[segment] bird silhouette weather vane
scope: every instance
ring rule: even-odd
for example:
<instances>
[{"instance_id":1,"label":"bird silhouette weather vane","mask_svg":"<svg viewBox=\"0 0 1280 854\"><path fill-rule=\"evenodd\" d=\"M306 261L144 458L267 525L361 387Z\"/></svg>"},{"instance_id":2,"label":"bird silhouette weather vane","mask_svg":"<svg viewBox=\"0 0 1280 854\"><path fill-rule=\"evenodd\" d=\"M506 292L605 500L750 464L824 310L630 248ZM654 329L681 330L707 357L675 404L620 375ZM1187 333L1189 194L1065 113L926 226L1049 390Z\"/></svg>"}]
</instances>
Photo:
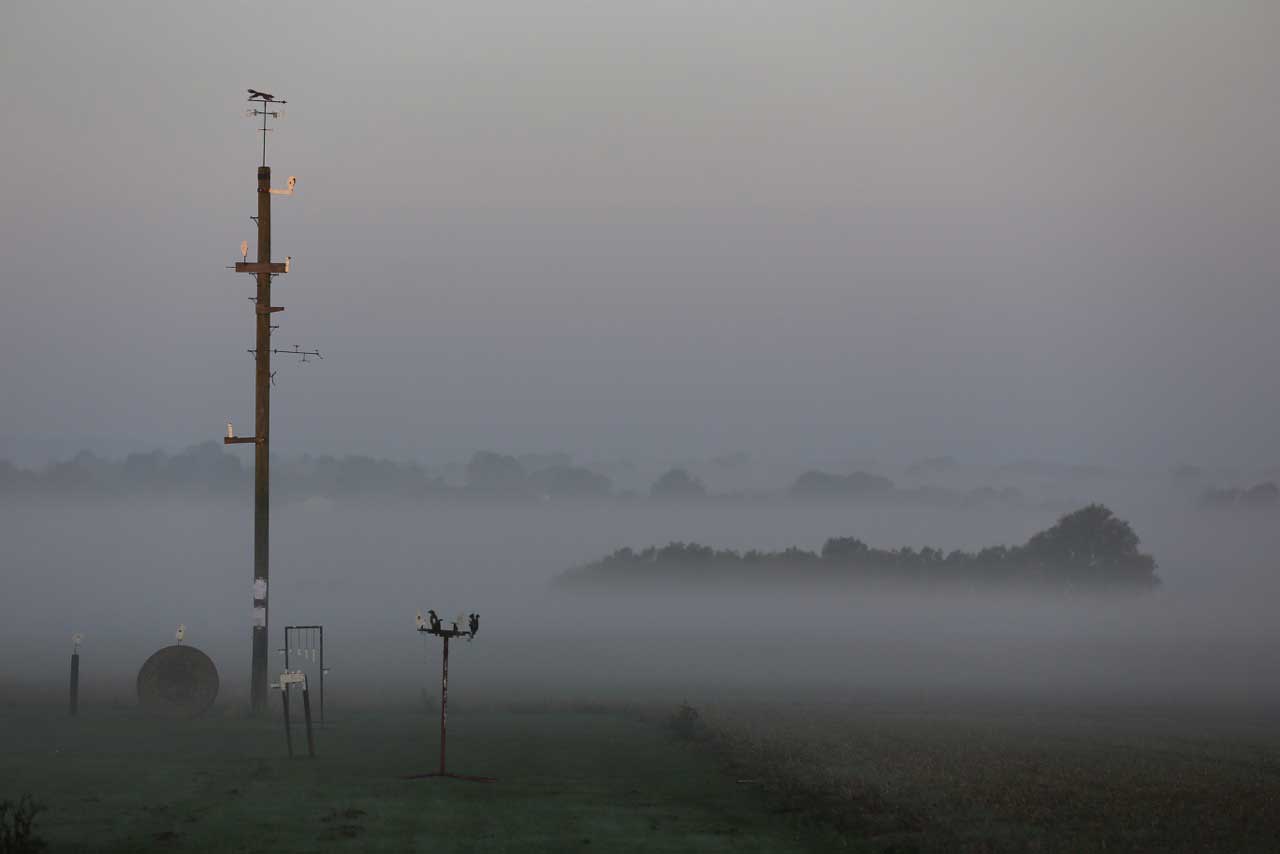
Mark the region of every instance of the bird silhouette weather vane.
<instances>
[{"instance_id":1,"label":"bird silhouette weather vane","mask_svg":"<svg viewBox=\"0 0 1280 854\"><path fill-rule=\"evenodd\" d=\"M267 135L270 131L268 124L268 118L279 119L286 115L283 109L272 109L270 105L286 105L288 101L281 99L276 99L272 94L263 92L251 88L247 90L250 102L258 102L258 106L245 111L246 117L262 116L262 166L266 167L266 143ZM294 179L290 178L289 194L292 194Z\"/></svg>"}]
</instances>

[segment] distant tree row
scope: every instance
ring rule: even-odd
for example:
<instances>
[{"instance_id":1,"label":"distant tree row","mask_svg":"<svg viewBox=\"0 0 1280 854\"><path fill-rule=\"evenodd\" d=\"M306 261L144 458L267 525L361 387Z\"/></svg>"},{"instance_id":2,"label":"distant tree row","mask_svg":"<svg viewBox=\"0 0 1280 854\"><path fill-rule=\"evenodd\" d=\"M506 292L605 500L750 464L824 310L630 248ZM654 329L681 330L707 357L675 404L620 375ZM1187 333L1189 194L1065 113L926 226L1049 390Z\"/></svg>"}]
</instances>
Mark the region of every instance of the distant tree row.
<instances>
[{"instance_id":1,"label":"distant tree row","mask_svg":"<svg viewBox=\"0 0 1280 854\"><path fill-rule=\"evenodd\" d=\"M144 492L162 494L182 493L214 495L243 491L249 484L246 472L237 458L223 451L221 444L208 442L171 455L158 451L131 454L122 461L109 461L84 450L69 460L56 462L37 470L18 468L8 461L0 460L0 493L31 495L46 494L59 496L116 495Z\"/></svg>"},{"instance_id":2,"label":"distant tree row","mask_svg":"<svg viewBox=\"0 0 1280 854\"><path fill-rule=\"evenodd\" d=\"M394 498L469 497L528 499L608 497L613 491L611 479L588 469L571 465L566 455L528 455L523 463L517 458L490 452L477 452L465 467L466 483L454 486L417 463L386 460L361 455L278 457L272 461L272 489L277 495L303 497L381 496ZM173 454L158 451L132 454L119 461L106 460L87 451L39 469L23 469L0 459L0 494L57 496L61 497L146 495L233 496L246 494L252 487L252 465L217 442L206 442Z\"/></svg>"},{"instance_id":3,"label":"distant tree row","mask_svg":"<svg viewBox=\"0 0 1280 854\"><path fill-rule=\"evenodd\" d=\"M995 488L987 486L961 491L935 487L918 487L900 490L889 478L861 471L843 475L814 470L803 472L790 486L789 495L796 500L809 501L850 501L868 499L892 499L902 502L939 505L965 505L991 503L1020 503L1024 498L1023 492L1014 487Z\"/></svg>"},{"instance_id":4,"label":"distant tree row","mask_svg":"<svg viewBox=\"0 0 1280 854\"><path fill-rule=\"evenodd\" d=\"M477 494L531 495L608 494L612 486L607 478L571 466L557 465L528 474L512 458L481 452L467 465L468 483L463 487L451 486L416 463L391 461L362 455L278 457L272 461L272 487L276 494L325 497L356 496L422 497ZM132 454L119 461L106 460L87 451L36 470L18 468L8 461L0 461L0 493L67 496L115 495L241 495L252 488L252 465L216 442L207 442L171 455L162 451ZM514 473L507 462L515 463Z\"/></svg>"},{"instance_id":5,"label":"distant tree row","mask_svg":"<svg viewBox=\"0 0 1280 854\"><path fill-rule=\"evenodd\" d=\"M533 467L528 471L517 457L486 451L476 452L466 466L466 491L473 495L492 498L542 498L551 497L584 499L608 497L612 492L612 481L606 476L583 467L574 466L565 459L550 459L545 467Z\"/></svg>"},{"instance_id":6,"label":"distant tree row","mask_svg":"<svg viewBox=\"0 0 1280 854\"><path fill-rule=\"evenodd\" d=\"M475 452L463 469L463 483L449 482L418 464L359 455L276 457L272 463L272 488L277 495L306 497L383 496L395 498L453 497L498 500L601 500L616 495L611 478L586 467L573 465L567 454L530 454L519 457L488 451ZM173 454L160 451L132 454L119 461L103 459L88 451L38 469L24 469L0 459L0 494L71 496L172 495L239 495L252 488L252 465L249 456L228 452L220 442L206 442ZM649 493L656 500L701 499L710 495L703 481L677 467L657 478Z\"/></svg>"},{"instance_id":7,"label":"distant tree row","mask_svg":"<svg viewBox=\"0 0 1280 854\"><path fill-rule=\"evenodd\" d=\"M885 495L892 492L895 487L894 482L885 477L859 471L846 475L837 475L815 470L811 470L800 475L792 485L790 491L793 496L801 498L823 498Z\"/></svg>"},{"instance_id":8,"label":"distant tree row","mask_svg":"<svg viewBox=\"0 0 1280 854\"><path fill-rule=\"evenodd\" d=\"M1267 481L1248 488L1206 489L1200 496L1200 506L1218 509L1243 508L1262 508L1276 506L1280 501L1280 488L1273 482Z\"/></svg>"},{"instance_id":9,"label":"distant tree row","mask_svg":"<svg viewBox=\"0 0 1280 854\"><path fill-rule=\"evenodd\" d=\"M481 498L491 500L575 500L632 499L641 496L628 492L618 493L608 475L573 463L567 454L527 454L520 457L480 450L450 480L414 462L400 462L360 455L277 457L272 461L272 482L275 495L297 497ZM160 451L132 454L120 461L105 460L87 451L37 470L19 468L0 459L0 494L95 495L238 495L251 488L252 468L247 452L230 452L219 442L208 442L171 454ZM800 474L786 493L797 501L836 501L872 499L947 505L1022 501L1018 489L985 487L964 491L925 486L899 490L889 478L863 472L836 474L813 470ZM699 477L680 467L668 470L654 481L647 494L651 500L665 502L735 500L759 496L714 495Z\"/></svg>"},{"instance_id":10,"label":"distant tree row","mask_svg":"<svg viewBox=\"0 0 1280 854\"><path fill-rule=\"evenodd\" d=\"M625 547L600 560L562 573L557 583L566 587L605 589L637 583L676 586L691 583L763 583L786 586L820 579L913 584L977 583L1004 586L1026 585L1075 588L1144 589L1158 585L1155 558L1139 550L1140 540L1130 525L1101 504L1093 504L1062 517L1051 527L1032 536L1023 546L993 546L974 552L957 550L945 553L937 548L877 549L854 537L829 538L819 553L792 547L780 552L719 550L694 543L676 543L635 551Z\"/></svg>"}]
</instances>

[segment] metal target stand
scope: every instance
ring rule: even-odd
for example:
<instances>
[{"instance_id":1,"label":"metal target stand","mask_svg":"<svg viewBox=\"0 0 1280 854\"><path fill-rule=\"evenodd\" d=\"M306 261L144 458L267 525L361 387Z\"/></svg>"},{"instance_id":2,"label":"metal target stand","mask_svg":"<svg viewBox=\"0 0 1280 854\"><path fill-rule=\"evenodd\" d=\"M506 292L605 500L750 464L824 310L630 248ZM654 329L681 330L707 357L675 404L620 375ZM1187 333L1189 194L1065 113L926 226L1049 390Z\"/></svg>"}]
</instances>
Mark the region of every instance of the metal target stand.
<instances>
[{"instance_id":1,"label":"metal target stand","mask_svg":"<svg viewBox=\"0 0 1280 854\"><path fill-rule=\"evenodd\" d=\"M408 775L401 779L447 778L478 782L497 782L497 778L490 777L449 773L446 768L447 704L449 647L450 638L465 637L469 640L475 638L479 625L479 615L474 613L467 616L467 628L459 627L462 617L448 624L444 624L439 618L434 610L430 610L425 621L420 612L417 617L417 629L419 633L436 635L443 640L442 657L440 738L439 770L435 772Z\"/></svg>"},{"instance_id":2,"label":"metal target stand","mask_svg":"<svg viewBox=\"0 0 1280 854\"><path fill-rule=\"evenodd\" d=\"M290 670L290 654L294 654L296 659L308 660L316 665L318 689L319 726L325 726L325 677L330 669L325 665L324 652L324 627L320 625L287 625L284 630L284 646L280 651L284 657L284 670Z\"/></svg>"}]
</instances>

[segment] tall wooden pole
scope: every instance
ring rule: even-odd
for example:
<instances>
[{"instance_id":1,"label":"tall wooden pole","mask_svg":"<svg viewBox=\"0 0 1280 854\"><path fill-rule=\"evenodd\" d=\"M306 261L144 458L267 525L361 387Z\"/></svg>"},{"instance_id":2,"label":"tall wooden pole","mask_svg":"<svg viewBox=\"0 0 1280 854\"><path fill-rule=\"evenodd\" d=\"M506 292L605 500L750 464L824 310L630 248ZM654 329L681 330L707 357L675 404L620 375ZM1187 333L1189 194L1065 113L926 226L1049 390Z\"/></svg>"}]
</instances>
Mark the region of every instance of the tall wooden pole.
<instances>
[{"instance_id":1,"label":"tall wooden pole","mask_svg":"<svg viewBox=\"0 0 1280 854\"><path fill-rule=\"evenodd\" d=\"M271 314L271 272L257 273L256 320L255 429L254 565L253 569L254 589L252 644L251 704L254 713L265 714L268 687L268 619L269 541L269 473ZM271 216L270 167L264 165L258 168L258 245L257 260L260 265L269 265L271 261Z\"/></svg>"},{"instance_id":2,"label":"tall wooden pole","mask_svg":"<svg viewBox=\"0 0 1280 854\"><path fill-rule=\"evenodd\" d=\"M260 716L266 713L268 684L268 633L270 425L271 354L281 352L300 357L305 362L309 356L320 357L319 350L305 351L296 346L292 351L276 351L271 347L272 315L284 307L271 305L272 276L288 273L290 258L281 263L271 261L271 198L273 194L292 195L296 179L290 176L287 190L271 190L271 171L266 162L266 135L269 131L268 118L283 115L278 106L287 103L268 94L249 89L250 102L257 105L245 114L262 117L263 159L257 171L257 261L250 263L246 259L234 265L235 272L256 275L255 320L255 409L255 433L251 437L236 437L229 422L225 444L253 443L255 447L254 484L254 539L252 645L250 700L253 713ZM242 244L242 250L247 256L247 244Z\"/></svg>"}]
</instances>

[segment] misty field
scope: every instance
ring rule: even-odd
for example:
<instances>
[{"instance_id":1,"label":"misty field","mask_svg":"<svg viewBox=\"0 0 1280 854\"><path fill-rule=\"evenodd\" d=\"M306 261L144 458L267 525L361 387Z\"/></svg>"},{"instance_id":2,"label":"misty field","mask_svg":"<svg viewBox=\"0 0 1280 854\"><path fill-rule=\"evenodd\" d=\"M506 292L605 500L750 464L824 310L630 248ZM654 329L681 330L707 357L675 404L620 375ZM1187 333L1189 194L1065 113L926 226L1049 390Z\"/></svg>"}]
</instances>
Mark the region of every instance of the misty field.
<instances>
[{"instance_id":1,"label":"misty field","mask_svg":"<svg viewBox=\"0 0 1280 854\"><path fill-rule=\"evenodd\" d=\"M1053 522L1053 512L746 506L597 508L286 504L277 512L273 647L287 622L325 624L328 718L316 761L286 760L280 722L242 720L247 680L248 519L242 506L220 502L9 503L0 517L7 596L0 600L0 801L29 792L47 807L36 827L55 851L215 850L660 851L1073 852L1280 851L1280 737L1272 729L1280 703L1274 563L1280 531L1268 518L1195 517L1134 501L1123 505L1159 561L1163 586L1148 595L1121 598L1013 596L971 593L877 595L797 584L787 591L654 590L624 595L564 594L550 583L563 570L618 547L694 540L740 549L817 548L828 536L855 534L877 544L929 543L948 549L1022 540ZM223 684L217 713L187 725L146 721L133 712L137 668L179 625L217 664ZM450 767L500 778L495 784L399 779L435 767L436 718L421 702L438 690L439 647L414 631L414 610L440 606L481 612L481 634L451 652ZM64 717L70 633L82 631L80 720ZM697 715L673 728L669 719L685 700Z\"/></svg>"},{"instance_id":2,"label":"misty field","mask_svg":"<svg viewBox=\"0 0 1280 854\"><path fill-rule=\"evenodd\" d=\"M433 779L403 780L404 775L436 770L436 718L428 714L374 713L347 717L318 733L318 758L287 759L280 722L211 718L185 723L146 720L128 709L69 719L60 711L27 708L0 713L0 799L28 791L47 808L35 825L54 852L217 851L237 852L376 851L606 851L800 852L804 835L769 810L765 795L734 784L711 759L687 750L658 727L618 714L530 711L482 711L454 714L449 739L451 770L498 777L493 783Z\"/></svg>"},{"instance_id":3,"label":"misty field","mask_svg":"<svg viewBox=\"0 0 1280 854\"><path fill-rule=\"evenodd\" d=\"M825 851L908 852L1273 851L1280 836L1280 739L1265 718L1171 709L963 708L770 702L685 711L629 706L490 706L451 715L451 770L498 777L497 783L400 778L435 768L435 717L429 712L372 712L350 715L318 733L319 758L288 760L278 722L215 716L188 723L147 720L130 709L104 710L73 720L53 709L11 706L0 719L4 798L29 790L46 808L36 826L53 851L567 851Z\"/></svg>"},{"instance_id":4,"label":"misty field","mask_svg":"<svg viewBox=\"0 0 1280 854\"><path fill-rule=\"evenodd\" d=\"M818 820L855 850L939 852L1274 852L1280 844L1280 739L1271 714L1183 707L925 703L863 706L773 702L702 710L684 731L693 744L726 760L737 775L752 779L781 808Z\"/></svg>"}]
</instances>

